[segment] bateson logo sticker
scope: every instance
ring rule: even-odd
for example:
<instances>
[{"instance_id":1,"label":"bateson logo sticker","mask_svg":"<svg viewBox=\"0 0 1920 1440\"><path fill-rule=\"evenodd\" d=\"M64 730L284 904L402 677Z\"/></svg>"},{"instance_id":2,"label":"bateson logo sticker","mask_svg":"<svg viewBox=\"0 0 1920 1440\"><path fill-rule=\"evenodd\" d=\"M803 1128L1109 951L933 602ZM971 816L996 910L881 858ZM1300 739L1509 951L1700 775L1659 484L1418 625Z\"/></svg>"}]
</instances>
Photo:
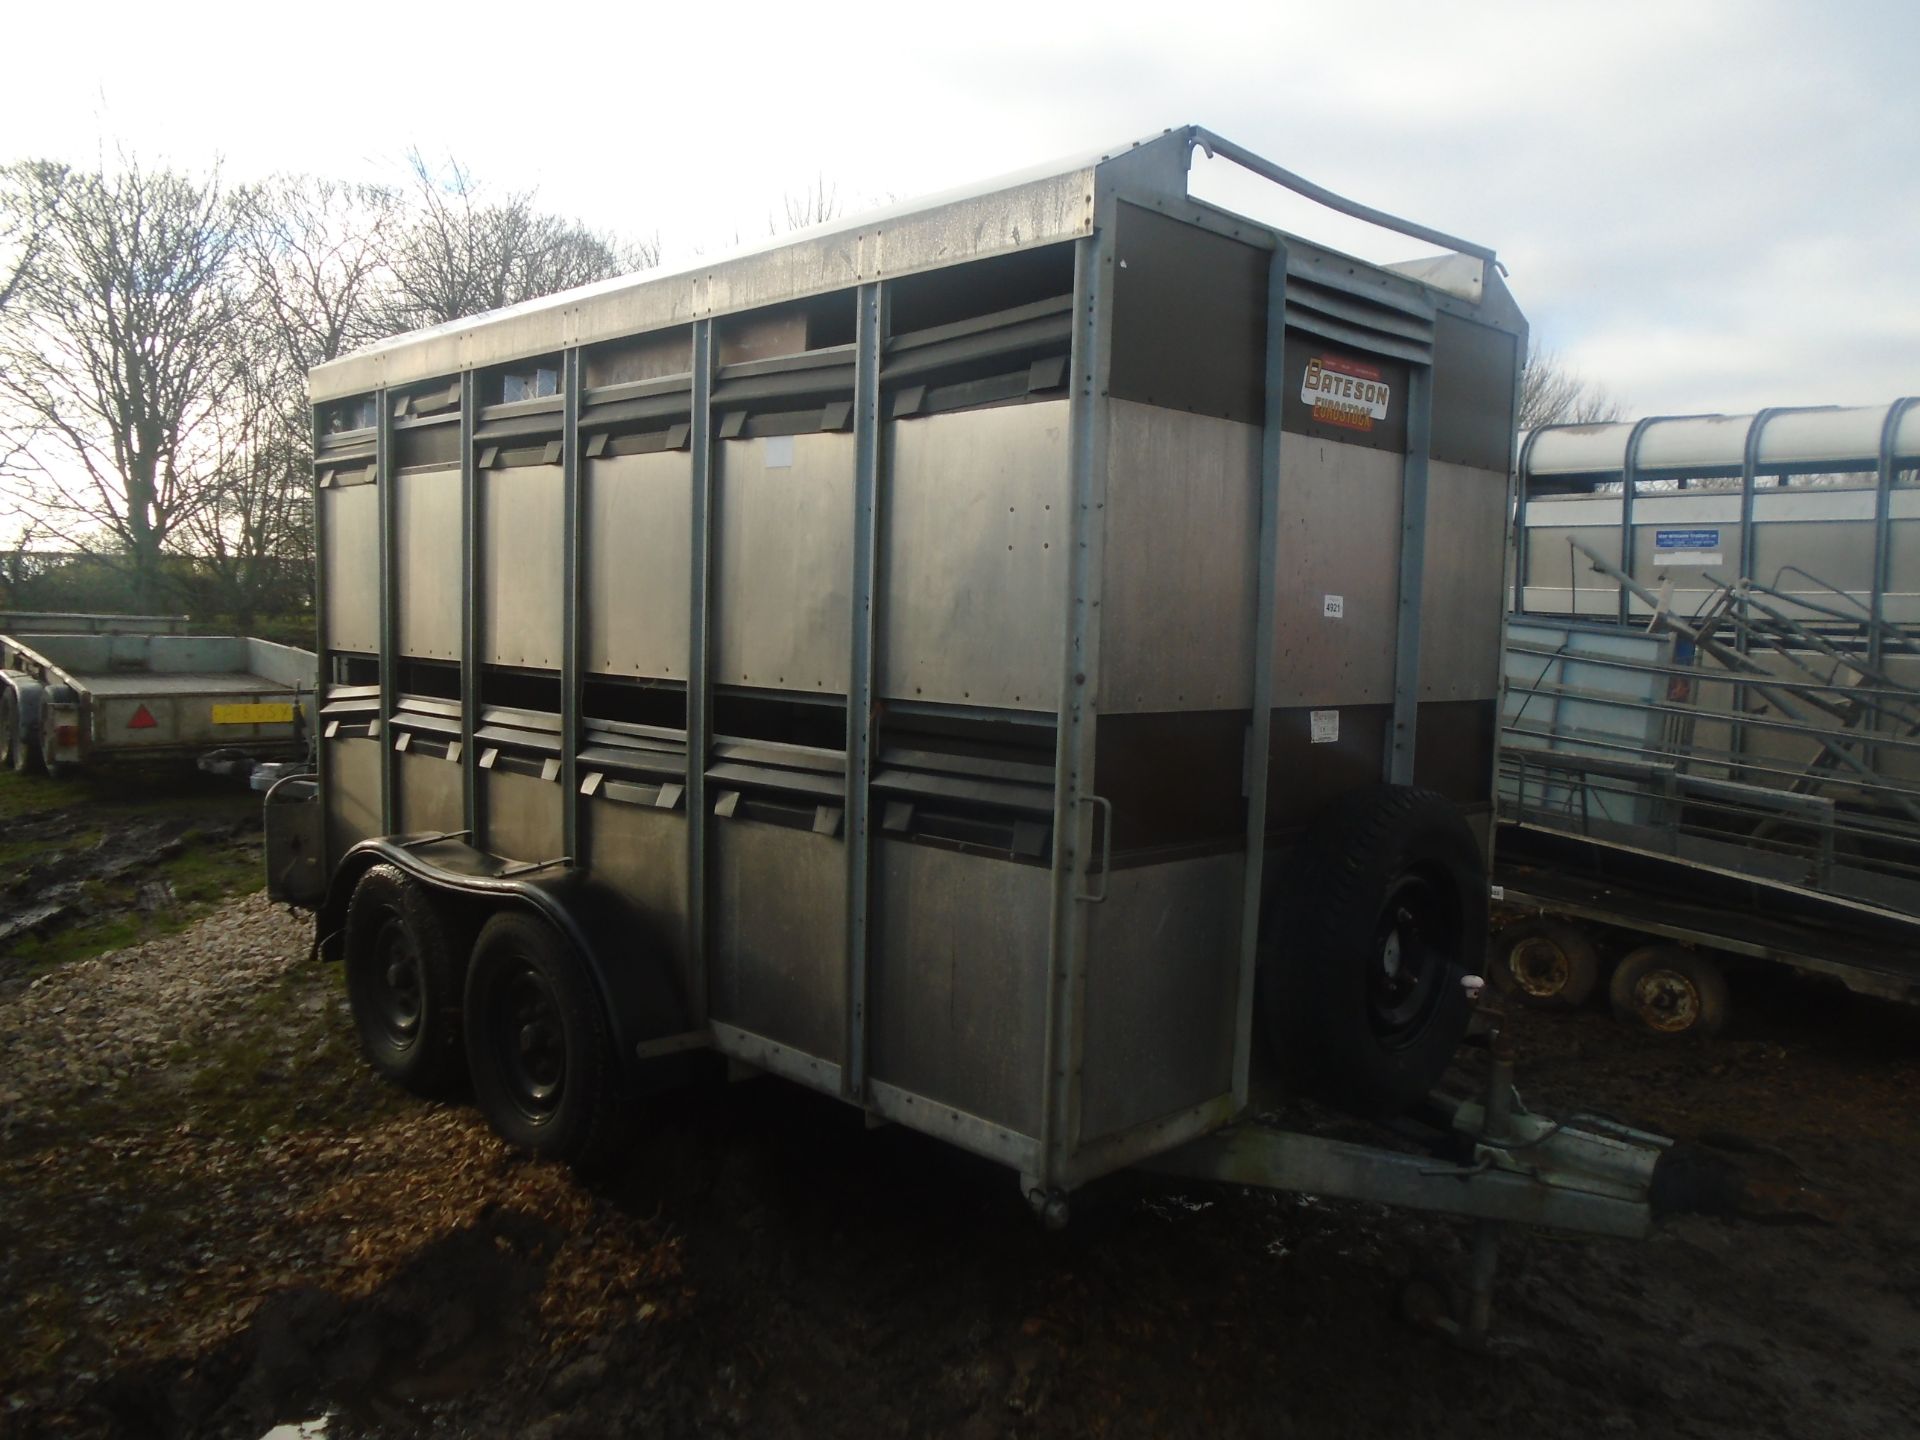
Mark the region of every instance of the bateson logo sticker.
<instances>
[{"instance_id":1,"label":"bateson logo sticker","mask_svg":"<svg viewBox=\"0 0 1920 1440\"><path fill-rule=\"evenodd\" d=\"M1377 368L1358 361L1327 355L1309 357L1304 374L1300 399L1311 406L1314 420L1360 430L1369 430L1387 417L1392 391Z\"/></svg>"}]
</instances>

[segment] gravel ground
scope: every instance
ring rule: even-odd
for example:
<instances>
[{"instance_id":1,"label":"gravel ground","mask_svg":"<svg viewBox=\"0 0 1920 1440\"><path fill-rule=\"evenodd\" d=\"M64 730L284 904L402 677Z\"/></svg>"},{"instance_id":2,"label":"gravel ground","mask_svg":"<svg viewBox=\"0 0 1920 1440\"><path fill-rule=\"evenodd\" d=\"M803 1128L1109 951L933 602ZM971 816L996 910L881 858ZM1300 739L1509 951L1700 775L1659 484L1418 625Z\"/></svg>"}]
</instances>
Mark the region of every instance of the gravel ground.
<instances>
[{"instance_id":1,"label":"gravel ground","mask_svg":"<svg viewBox=\"0 0 1920 1440\"><path fill-rule=\"evenodd\" d=\"M264 995L282 982L304 958L311 938L311 922L257 894L230 903L181 934L70 963L33 978L0 983L0 1138L49 1124L75 1103L146 1074L174 1048L203 1049L245 1028ZM316 995L311 1009L317 1014L325 1000Z\"/></svg>"},{"instance_id":2,"label":"gravel ground","mask_svg":"<svg viewBox=\"0 0 1920 1440\"><path fill-rule=\"evenodd\" d=\"M897 1127L869 1132L846 1107L768 1080L689 1093L655 1116L618 1180L597 1191L507 1153L466 1105L421 1103L371 1079L354 1055L337 970L307 963L308 926L254 898L229 904L181 935L0 987L0 1087L9 1096L0 1188L0 1435L242 1436L327 1413L329 1437L687 1435L872 1437L1297 1436L1839 1436L1905 1440L1920 1432L1920 1279L1910 1235L1920 1191L1920 1016L1793 986L1737 988L1734 1026L1711 1047L1629 1037L1599 1014L1530 1017L1522 1032L1523 1084L1549 1110L1587 1104L1692 1140L1732 1131L1793 1157L1834 1201L1835 1224L1676 1220L1643 1244L1517 1233L1502 1255L1498 1347L1472 1356L1395 1318L1399 1281L1432 1261L1461 1259L1462 1226L1373 1206L1133 1179L1081 1200L1065 1235L1041 1233L1005 1172Z\"/></svg>"}]
</instances>

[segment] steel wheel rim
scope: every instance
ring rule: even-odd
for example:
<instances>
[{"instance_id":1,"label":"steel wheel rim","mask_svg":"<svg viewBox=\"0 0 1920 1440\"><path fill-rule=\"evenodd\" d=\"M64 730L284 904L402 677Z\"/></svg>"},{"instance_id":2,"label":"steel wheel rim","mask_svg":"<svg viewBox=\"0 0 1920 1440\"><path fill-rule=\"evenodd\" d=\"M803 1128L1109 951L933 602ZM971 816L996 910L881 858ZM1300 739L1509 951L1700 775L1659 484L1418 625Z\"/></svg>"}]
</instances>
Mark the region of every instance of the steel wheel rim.
<instances>
[{"instance_id":1,"label":"steel wheel rim","mask_svg":"<svg viewBox=\"0 0 1920 1440\"><path fill-rule=\"evenodd\" d=\"M419 957L405 923L397 913L388 912L375 936L371 971L373 1012L386 1039L397 1049L406 1050L418 1041L424 1012L423 975Z\"/></svg>"},{"instance_id":2,"label":"steel wheel rim","mask_svg":"<svg viewBox=\"0 0 1920 1440\"><path fill-rule=\"evenodd\" d=\"M1529 996L1543 999L1558 996L1566 990L1571 977L1571 964L1564 950L1544 936L1528 936L1512 949L1509 959L1509 968L1516 984Z\"/></svg>"},{"instance_id":3,"label":"steel wheel rim","mask_svg":"<svg viewBox=\"0 0 1920 1440\"><path fill-rule=\"evenodd\" d=\"M1458 946L1459 917L1445 887L1421 872L1399 877L1382 907L1370 954L1365 990L1368 1021L1376 1036L1389 1047L1412 1042L1421 1032L1443 996Z\"/></svg>"},{"instance_id":4,"label":"steel wheel rim","mask_svg":"<svg viewBox=\"0 0 1920 1440\"><path fill-rule=\"evenodd\" d=\"M564 1100L567 1065L565 1033L557 998L545 976L522 960L491 987L489 1029L509 1100L520 1114L534 1123L546 1123L557 1111Z\"/></svg>"},{"instance_id":5,"label":"steel wheel rim","mask_svg":"<svg viewBox=\"0 0 1920 1440\"><path fill-rule=\"evenodd\" d=\"M1632 1001L1635 1012L1648 1027L1662 1033L1681 1033L1693 1027L1701 1017L1702 1005L1699 988L1692 978L1676 968L1657 967L1636 978L1632 992Z\"/></svg>"}]
</instances>

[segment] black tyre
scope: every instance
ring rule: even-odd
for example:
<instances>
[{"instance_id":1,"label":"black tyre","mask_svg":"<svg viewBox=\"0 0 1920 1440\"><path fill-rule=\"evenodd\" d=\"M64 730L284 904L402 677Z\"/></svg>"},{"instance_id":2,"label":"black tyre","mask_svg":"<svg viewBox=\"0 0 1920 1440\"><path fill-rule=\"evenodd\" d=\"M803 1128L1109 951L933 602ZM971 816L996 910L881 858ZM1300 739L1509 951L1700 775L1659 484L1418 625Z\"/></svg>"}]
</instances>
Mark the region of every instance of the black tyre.
<instances>
[{"instance_id":1,"label":"black tyre","mask_svg":"<svg viewBox=\"0 0 1920 1440\"><path fill-rule=\"evenodd\" d=\"M1487 941L1487 883L1479 846L1456 807L1438 794L1383 785L1344 797L1314 823L1282 873L1263 938L1259 993L1262 1028L1275 1056L1296 1086L1356 1113L1379 1118L1394 1115L1423 1098L1440 1079L1465 1033L1471 1006L1460 980L1481 965Z\"/></svg>"},{"instance_id":2,"label":"black tyre","mask_svg":"<svg viewBox=\"0 0 1920 1440\"><path fill-rule=\"evenodd\" d=\"M423 1095L444 1095L456 1084L463 1070L461 1011L464 951L437 899L392 864L377 864L360 877L349 901L343 941L349 999L363 1054L376 1071Z\"/></svg>"},{"instance_id":3,"label":"black tyre","mask_svg":"<svg viewBox=\"0 0 1920 1440\"><path fill-rule=\"evenodd\" d=\"M474 1096L496 1132L507 1142L538 1157L564 1160L584 1174L602 1173L613 1161L620 1141L622 1082L608 1018L597 990L580 957L556 931L530 913L510 910L496 915L482 928L474 948L466 989L466 1041Z\"/></svg>"},{"instance_id":4,"label":"black tyre","mask_svg":"<svg viewBox=\"0 0 1920 1440\"><path fill-rule=\"evenodd\" d=\"M14 691L9 687L0 690L0 766L10 769L14 766L17 749L18 701Z\"/></svg>"},{"instance_id":5,"label":"black tyre","mask_svg":"<svg viewBox=\"0 0 1920 1440\"><path fill-rule=\"evenodd\" d=\"M1656 943L1632 951L1621 960L1610 981L1609 997L1615 1017L1630 1027L1663 1036L1692 1035L1708 1038L1720 1032L1730 1007L1727 986L1718 966L1709 958L1677 945Z\"/></svg>"},{"instance_id":6,"label":"black tyre","mask_svg":"<svg viewBox=\"0 0 1920 1440\"><path fill-rule=\"evenodd\" d=\"M1495 986L1531 1004L1551 1008L1570 1008L1586 1004L1595 990L1600 969L1599 954L1591 939L1579 928L1562 921L1535 919L1513 925L1499 935L1489 977Z\"/></svg>"}]
</instances>

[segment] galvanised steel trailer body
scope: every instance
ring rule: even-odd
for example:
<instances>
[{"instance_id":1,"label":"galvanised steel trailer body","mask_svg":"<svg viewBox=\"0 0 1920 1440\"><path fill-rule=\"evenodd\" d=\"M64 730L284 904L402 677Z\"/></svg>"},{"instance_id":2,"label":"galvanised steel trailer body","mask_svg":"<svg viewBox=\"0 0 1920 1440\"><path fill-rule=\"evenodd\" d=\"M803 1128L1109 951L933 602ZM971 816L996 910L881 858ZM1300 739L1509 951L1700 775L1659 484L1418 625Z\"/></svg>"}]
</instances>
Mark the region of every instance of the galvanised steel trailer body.
<instances>
[{"instance_id":1,"label":"galvanised steel trailer body","mask_svg":"<svg viewBox=\"0 0 1920 1440\"><path fill-rule=\"evenodd\" d=\"M1609 987L1621 1015L1670 1032L1717 1024L1726 1004L1714 956L1775 960L1884 998L1920 999L1920 399L1876 407L1775 407L1750 416L1690 416L1539 429L1521 447L1514 609L1507 642L1500 879L1511 902L1537 919L1510 932L1499 963L1522 988L1557 1003L1578 1000L1599 978L1600 938L1632 938Z\"/></svg>"},{"instance_id":2,"label":"galvanised steel trailer body","mask_svg":"<svg viewBox=\"0 0 1920 1440\"><path fill-rule=\"evenodd\" d=\"M245 637L125 632L114 625L40 632L0 634L0 754L16 770L46 769L56 774L91 763L110 760L197 757L217 747L261 758L306 756L313 734L316 658L313 652Z\"/></svg>"},{"instance_id":3,"label":"galvanised steel trailer body","mask_svg":"<svg viewBox=\"0 0 1920 1440\"><path fill-rule=\"evenodd\" d=\"M1514 386L1526 330L1488 251L1348 204L1205 132L1186 128L1113 153L842 224L674 274L641 275L390 341L314 371L323 678L319 786L288 782L268 800L275 892L319 905L326 953L345 956L364 1046L378 1067L417 1084L464 1060L489 1119L517 1144L576 1157L602 1133L579 1097L600 1075L601 1033L622 1074L706 1048L1006 1163L1044 1207L1078 1184L1147 1158L1245 1177L1249 1152L1180 1150L1248 1112L1259 1031L1313 1059L1374 1112L1425 1094L1459 1040L1483 932ZM1644 1188L1576 1191L1381 1151L1354 1158L1297 1135L1254 1147L1266 1178L1510 1218L1632 1229L1645 1222ZM1371 266L1194 199L1186 182L1196 148L1452 252L1396 269Z\"/></svg>"}]
</instances>

